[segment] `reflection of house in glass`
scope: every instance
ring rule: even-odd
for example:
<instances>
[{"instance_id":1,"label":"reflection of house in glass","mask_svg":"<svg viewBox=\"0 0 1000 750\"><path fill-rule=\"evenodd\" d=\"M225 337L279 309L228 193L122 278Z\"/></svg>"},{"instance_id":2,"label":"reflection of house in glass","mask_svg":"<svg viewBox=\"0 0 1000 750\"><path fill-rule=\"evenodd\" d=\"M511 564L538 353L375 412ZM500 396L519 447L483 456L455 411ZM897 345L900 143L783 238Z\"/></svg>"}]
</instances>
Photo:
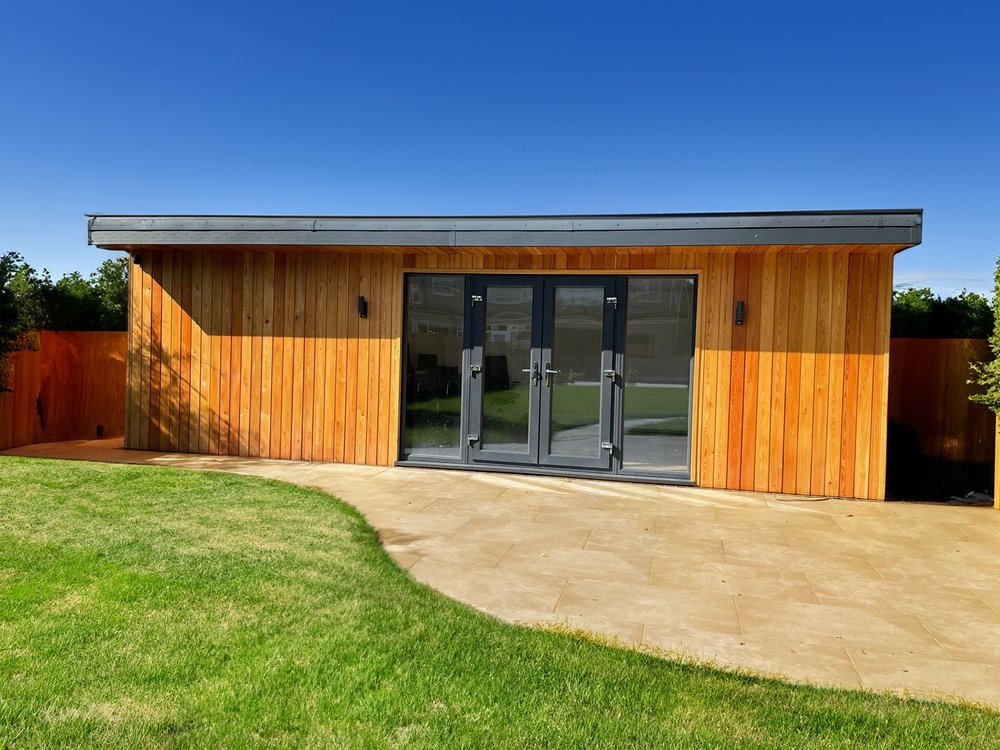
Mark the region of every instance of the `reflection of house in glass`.
<instances>
[{"instance_id":1,"label":"reflection of house in glass","mask_svg":"<svg viewBox=\"0 0 1000 750\"><path fill-rule=\"evenodd\" d=\"M504 322L502 315L499 315L487 324L485 329L487 340L491 343L512 343L520 340L522 341L530 338L530 324L519 323L516 318L512 318L509 322Z\"/></svg>"},{"instance_id":2,"label":"reflection of house in glass","mask_svg":"<svg viewBox=\"0 0 1000 750\"><path fill-rule=\"evenodd\" d=\"M490 312L485 324L486 341L495 344L509 344L530 340L531 332L530 312L532 300L531 289L519 287L503 287L491 290L488 301Z\"/></svg>"},{"instance_id":3,"label":"reflection of house in glass","mask_svg":"<svg viewBox=\"0 0 1000 750\"><path fill-rule=\"evenodd\" d=\"M627 321L625 373L626 383L634 383L637 379L646 384L686 384L690 374L693 331L692 318L694 307L694 281L679 284L661 278L629 278Z\"/></svg>"},{"instance_id":4,"label":"reflection of house in glass","mask_svg":"<svg viewBox=\"0 0 1000 750\"><path fill-rule=\"evenodd\" d=\"M622 453L625 463L640 471L654 472L663 467L686 467L689 461L690 401L688 397L694 349L694 279L631 277L628 284L623 380L624 384Z\"/></svg>"}]
</instances>

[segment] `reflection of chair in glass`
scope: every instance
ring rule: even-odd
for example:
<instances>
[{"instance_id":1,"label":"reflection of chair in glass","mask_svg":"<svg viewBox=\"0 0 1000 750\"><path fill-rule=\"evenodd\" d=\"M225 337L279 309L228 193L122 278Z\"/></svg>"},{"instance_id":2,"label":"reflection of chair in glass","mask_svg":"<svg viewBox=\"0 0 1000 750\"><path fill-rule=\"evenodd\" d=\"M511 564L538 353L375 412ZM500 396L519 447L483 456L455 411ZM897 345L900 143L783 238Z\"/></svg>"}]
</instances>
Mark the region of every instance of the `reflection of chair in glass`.
<instances>
[{"instance_id":1,"label":"reflection of chair in glass","mask_svg":"<svg viewBox=\"0 0 1000 750\"><path fill-rule=\"evenodd\" d=\"M509 390L511 384L507 361L507 357L503 355L488 355L484 357L484 382L486 391Z\"/></svg>"},{"instance_id":2,"label":"reflection of chair in glass","mask_svg":"<svg viewBox=\"0 0 1000 750\"><path fill-rule=\"evenodd\" d=\"M416 353L416 366L412 372L412 377L409 381L413 383L411 400L424 400L453 395L460 393L459 368L454 366L442 366L437 364L437 355L433 353Z\"/></svg>"}]
</instances>

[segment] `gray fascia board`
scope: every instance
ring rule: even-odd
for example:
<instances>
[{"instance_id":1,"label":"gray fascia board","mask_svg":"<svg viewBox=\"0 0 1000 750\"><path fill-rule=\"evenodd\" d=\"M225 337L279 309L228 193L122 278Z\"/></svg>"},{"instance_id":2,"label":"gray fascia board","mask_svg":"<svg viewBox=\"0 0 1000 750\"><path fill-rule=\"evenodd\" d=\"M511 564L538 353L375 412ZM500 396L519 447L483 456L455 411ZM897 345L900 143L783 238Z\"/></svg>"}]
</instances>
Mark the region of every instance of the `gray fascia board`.
<instances>
[{"instance_id":1,"label":"gray fascia board","mask_svg":"<svg viewBox=\"0 0 1000 750\"><path fill-rule=\"evenodd\" d=\"M190 245L441 246L679 246L789 244L918 244L921 239L922 212L918 210L886 211L660 215L502 217L263 217L203 216L89 216L88 242L99 246Z\"/></svg>"}]
</instances>

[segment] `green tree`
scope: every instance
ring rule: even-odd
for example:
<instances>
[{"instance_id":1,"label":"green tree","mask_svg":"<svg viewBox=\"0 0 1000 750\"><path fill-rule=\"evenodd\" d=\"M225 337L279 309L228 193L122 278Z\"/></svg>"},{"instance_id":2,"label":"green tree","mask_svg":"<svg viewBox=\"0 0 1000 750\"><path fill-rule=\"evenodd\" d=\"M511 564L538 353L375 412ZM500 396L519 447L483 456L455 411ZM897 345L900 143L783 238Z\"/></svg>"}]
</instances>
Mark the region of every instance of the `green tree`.
<instances>
[{"instance_id":1,"label":"green tree","mask_svg":"<svg viewBox=\"0 0 1000 750\"><path fill-rule=\"evenodd\" d=\"M915 337L914 332L926 330L928 321L932 313L936 297L929 288L908 288L892 291L891 330L893 336L910 338Z\"/></svg>"},{"instance_id":2,"label":"green tree","mask_svg":"<svg viewBox=\"0 0 1000 750\"><path fill-rule=\"evenodd\" d=\"M981 295L965 290L955 296L942 299L927 288L907 288L893 291L891 330L893 337L920 338L986 338L991 334L994 324L993 310L987 298Z\"/></svg>"},{"instance_id":3,"label":"green tree","mask_svg":"<svg viewBox=\"0 0 1000 750\"><path fill-rule=\"evenodd\" d=\"M13 350L18 331L18 309L12 285L21 258L17 253L9 252L0 256L0 359Z\"/></svg>"},{"instance_id":4,"label":"green tree","mask_svg":"<svg viewBox=\"0 0 1000 750\"><path fill-rule=\"evenodd\" d=\"M962 333L962 338L987 338L993 333L995 322L995 314L989 299L985 296L963 290L960 294L954 297L949 297L942 300L943 317L952 329Z\"/></svg>"},{"instance_id":5,"label":"green tree","mask_svg":"<svg viewBox=\"0 0 1000 750\"><path fill-rule=\"evenodd\" d=\"M10 354L15 351L27 348L37 348L37 338L29 336L29 332L39 327L38 323L45 315L44 287L48 276L40 276L27 264L19 253L8 252L0 256L0 391L10 389L13 372Z\"/></svg>"},{"instance_id":6,"label":"green tree","mask_svg":"<svg viewBox=\"0 0 1000 750\"><path fill-rule=\"evenodd\" d=\"M46 299L47 327L56 330L125 330L127 310L128 259L123 257L105 260L98 269L87 278L78 272L71 272L44 289Z\"/></svg>"},{"instance_id":7,"label":"green tree","mask_svg":"<svg viewBox=\"0 0 1000 750\"><path fill-rule=\"evenodd\" d=\"M9 286L14 299L15 311L14 325L19 335L25 331L46 328L49 322L48 306L52 285L51 278L48 272L37 273L18 253L8 253L6 257L12 257L14 265L14 271Z\"/></svg>"},{"instance_id":8,"label":"green tree","mask_svg":"<svg viewBox=\"0 0 1000 750\"><path fill-rule=\"evenodd\" d=\"M995 286L993 299L994 327L989 337L989 344L993 357L988 360L971 364L973 378L968 382L978 385L983 388L982 392L970 396L971 401L985 405L996 413L1000 414L1000 260L998 260L997 268L995 274Z\"/></svg>"},{"instance_id":9,"label":"green tree","mask_svg":"<svg viewBox=\"0 0 1000 750\"><path fill-rule=\"evenodd\" d=\"M54 330L93 330L99 328L100 308L98 296L88 280L78 272L73 272L64 276L45 290L47 298L46 302L47 328Z\"/></svg>"},{"instance_id":10,"label":"green tree","mask_svg":"<svg viewBox=\"0 0 1000 750\"><path fill-rule=\"evenodd\" d=\"M106 259L88 279L78 272L67 274L54 283L48 271L37 272L17 251L0 254L0 358L13 351L30 346L25 333L44 329L67 330L126 330L129 261L127 257Z\"/></svg>"},{"instance_id":11,"label":"green tree","mask_svg":"<svg viewBox=\"0 0 1000 750\"><path fill-rule=\"evenodd\" d=\"M91 277L91 282L99 301L99 312L101 328L105 330L126 330L127 324L128 279L129 258L124 256L105 260Z\"/></svg>"}]
</instances>

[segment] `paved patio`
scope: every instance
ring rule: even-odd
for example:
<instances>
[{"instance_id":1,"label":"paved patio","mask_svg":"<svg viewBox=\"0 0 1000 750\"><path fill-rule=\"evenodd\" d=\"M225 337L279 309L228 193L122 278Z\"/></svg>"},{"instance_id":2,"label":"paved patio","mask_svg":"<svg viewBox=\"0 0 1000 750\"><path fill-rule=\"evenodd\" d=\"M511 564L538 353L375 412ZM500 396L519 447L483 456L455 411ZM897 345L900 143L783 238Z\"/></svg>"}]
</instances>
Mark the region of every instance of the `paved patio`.
<instances>
[{"instance_id":1,"label":"paved patio","mask_svg":"<svg viewBox=\"0 0 1000 750\"><path fill-rule=\"evenodd\" d=\"M1000 707L1000 513L990 508L863 502L516 475L357 466L127 451L115 439L35 445L6 452L12 454L210 469L277 478L330 492L358 507L377 529L389 554L417 580L509 622L566 624L668 652L799 681L934 696L955 696Z\"/></svg>"}]
</instances>

